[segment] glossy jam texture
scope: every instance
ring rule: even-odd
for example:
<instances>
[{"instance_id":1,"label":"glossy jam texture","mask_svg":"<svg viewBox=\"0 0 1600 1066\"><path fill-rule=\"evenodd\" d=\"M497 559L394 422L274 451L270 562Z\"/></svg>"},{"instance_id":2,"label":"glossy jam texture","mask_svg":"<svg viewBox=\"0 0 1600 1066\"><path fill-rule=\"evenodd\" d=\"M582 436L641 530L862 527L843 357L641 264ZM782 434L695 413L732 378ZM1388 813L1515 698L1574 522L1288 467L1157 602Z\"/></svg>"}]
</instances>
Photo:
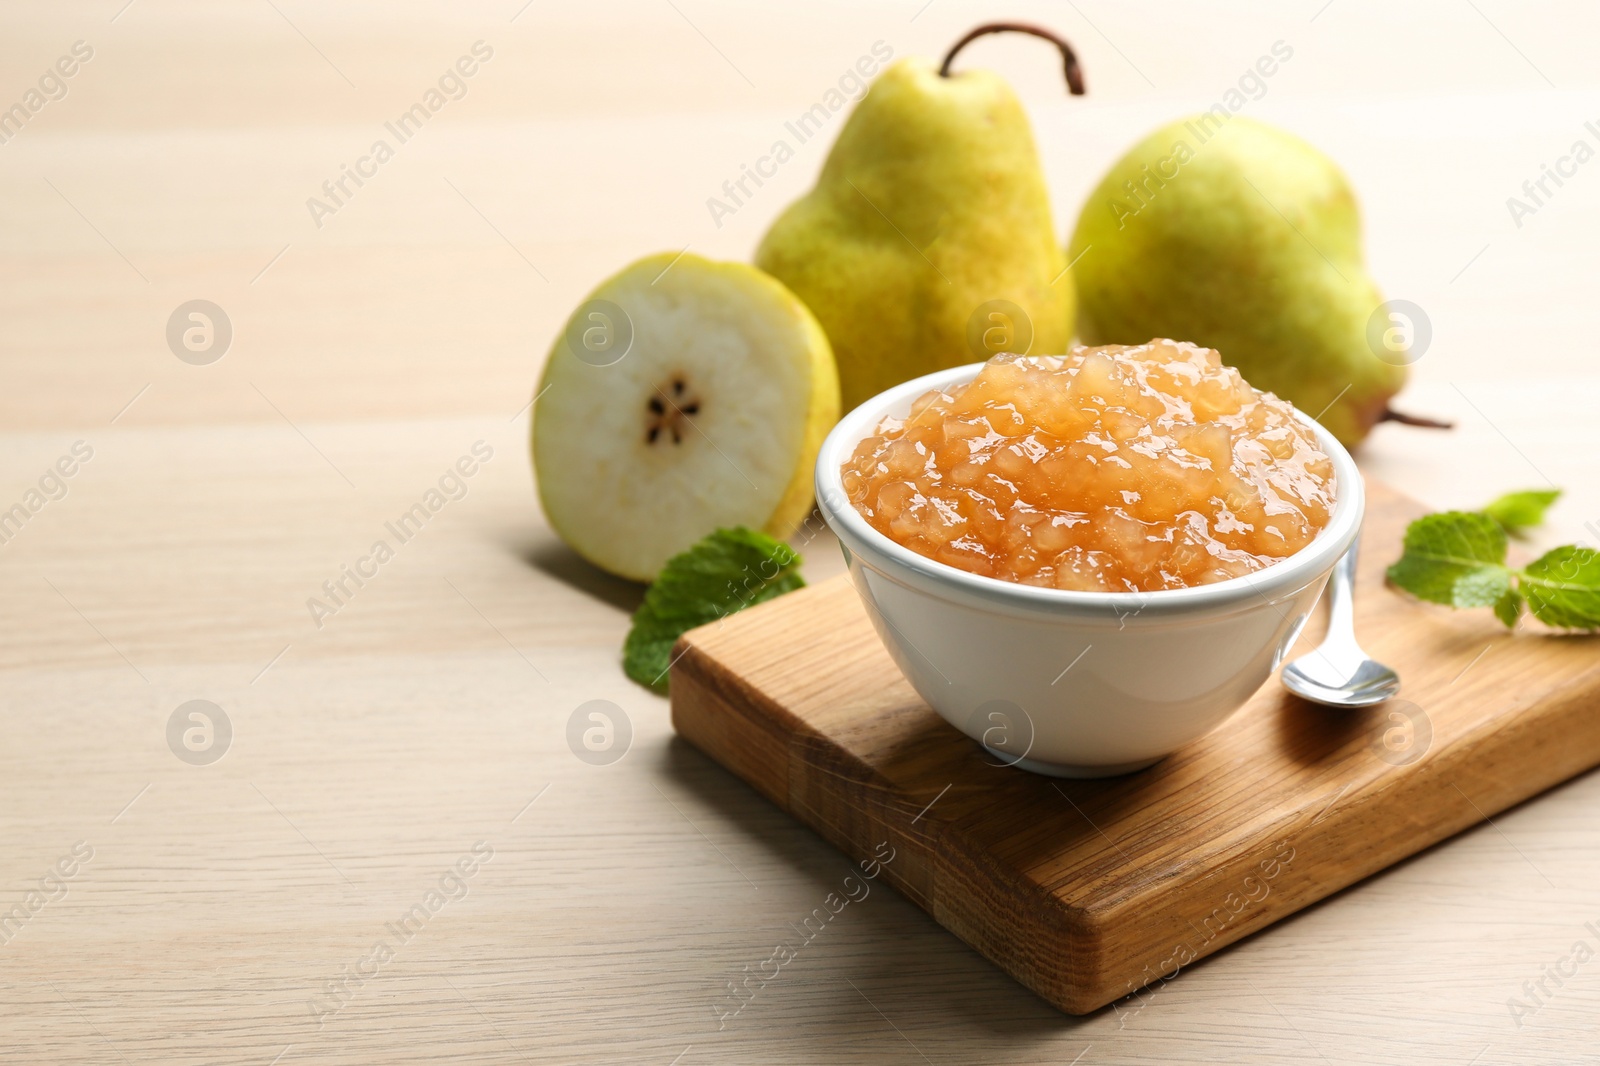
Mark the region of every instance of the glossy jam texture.
<instances>
[{"instance_id":1,"label":"glossy jam texture","mask_svg":"<svg viewBox=\"0 0 1600 1066\"><path fill-rule=\"evenodd\" d=\"M1068 356L996 356L971 383L922 395L906 419L885 419L842 468L844 486L853 505L879 532L925 556L977 574L1035 585L1086 591L1150 591L1200 585L1252 573L1305 547L1327 523L1337 491L1332 463L1287 402L1253 388L1214 351L1165 339L1138 346L1075 347Z\"/></svg>"}]
</instances>

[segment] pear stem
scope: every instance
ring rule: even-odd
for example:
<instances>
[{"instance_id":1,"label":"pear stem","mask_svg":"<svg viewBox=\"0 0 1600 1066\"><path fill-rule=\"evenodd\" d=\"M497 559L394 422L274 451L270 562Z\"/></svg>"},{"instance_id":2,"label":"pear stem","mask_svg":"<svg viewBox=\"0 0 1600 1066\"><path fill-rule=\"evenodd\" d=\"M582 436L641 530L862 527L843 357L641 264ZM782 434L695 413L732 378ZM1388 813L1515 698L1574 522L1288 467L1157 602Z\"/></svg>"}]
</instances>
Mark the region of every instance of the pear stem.
<instances>
[{"instance_id":1,"label":"pear stem","mask_svg":"<svg viewBox=\"0 0 1600 1066\"><path fill-rule=\"evenodd\" d=\"M1454 429L1454 422L1438 420L1422 416L1415 416L1386 407L1378 417L1378 422L1389 421L1417 427L1439 429Z\"/></svg>"},{"instance_id":2,"label":"pear stem","mask_svg":"<svg viewBox=\"0 0 1600 1066\"><path fill-rule=\"evenodd\" d=\"M1066 81L1071 95L1084 95L1086 90L1083 76L1073 49L1066 40L1054 32L1034 24L1018 22L995 22L981 25L970 31L951 47L944 58L939 71L940 77L949 77L951 64L958 52L974 39L985 35L1004 32L1019 32L1042 38L1056 45L1062 54Z\"/></svg>"}]
</instances>

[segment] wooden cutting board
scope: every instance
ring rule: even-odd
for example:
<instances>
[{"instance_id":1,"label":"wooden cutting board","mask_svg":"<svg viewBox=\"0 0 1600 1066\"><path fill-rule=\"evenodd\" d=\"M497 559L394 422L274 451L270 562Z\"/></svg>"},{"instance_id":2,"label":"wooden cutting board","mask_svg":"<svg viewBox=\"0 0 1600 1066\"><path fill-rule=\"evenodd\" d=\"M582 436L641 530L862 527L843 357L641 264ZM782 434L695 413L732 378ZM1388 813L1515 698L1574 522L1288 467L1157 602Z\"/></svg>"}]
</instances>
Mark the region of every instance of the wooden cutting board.
<instances>
[{"instance_id":1,"label":"wooden cutting board","mask_svg":"<svg viewBox=\"0 0 1600 1066\"><path fill-rule=\"evenodd\" d=\"M1600 638L1552 635L1531 625L1509 634L1486 611L1456 612L1411 602L1383 585L1383 570L1398 555L1405 524L1424 509L1371 481L1355 612L1363 646L1405 679L1398 699L1361 711L1336 711L1298 701L1271 679L1244 708L1214 732L1145 771L1104 781L1057 781L1004 766L926 707L892 664L847 578L841 577L780 598L684 636L671 675L672 718L678 733L858 861L893 854L880 875L942 924L1059 1009L1083 1014L1130 994L1129 1010L1197 959L1600 763ZM1308 626L1296 653L1320 640L1321 619Z\"/></svg>"}]
</instances>

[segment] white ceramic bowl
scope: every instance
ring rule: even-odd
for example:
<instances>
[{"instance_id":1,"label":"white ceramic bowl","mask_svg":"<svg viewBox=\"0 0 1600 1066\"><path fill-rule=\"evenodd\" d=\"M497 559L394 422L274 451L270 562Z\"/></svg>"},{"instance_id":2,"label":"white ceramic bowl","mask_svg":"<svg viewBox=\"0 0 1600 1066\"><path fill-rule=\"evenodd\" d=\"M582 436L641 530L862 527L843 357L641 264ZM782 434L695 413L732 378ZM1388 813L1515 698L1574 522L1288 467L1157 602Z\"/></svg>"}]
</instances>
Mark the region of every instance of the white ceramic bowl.
<instances>
[{"instance_id":1,"label":"white ceramic bowl","mask_svg":"<svg viewBox=\"0 0 1600 1066\"><path fill-rule=\"evenodd\" d=\"M1036 587L971 574L915 553L878 532L856 511L844 492L840 467L885 416L905 417L914 399L927 391L969 381L984 364L972 364L924 376L882 393L845 416L824 441L814 479L820 510L841 543L853 582L893 660L928 705L1003 763L1061 777L1106 777L1143 768L1211 730L1238 709L1276 669L1317 602L1331 570L1358 533L1364 509L1363 481L1349 453L1321 425L1301 414L1335 465L1338 495L1330 522L1306 548L1255 574L1202 586L1145 593L1091 593Z\"/></svg>"}]
</instances>

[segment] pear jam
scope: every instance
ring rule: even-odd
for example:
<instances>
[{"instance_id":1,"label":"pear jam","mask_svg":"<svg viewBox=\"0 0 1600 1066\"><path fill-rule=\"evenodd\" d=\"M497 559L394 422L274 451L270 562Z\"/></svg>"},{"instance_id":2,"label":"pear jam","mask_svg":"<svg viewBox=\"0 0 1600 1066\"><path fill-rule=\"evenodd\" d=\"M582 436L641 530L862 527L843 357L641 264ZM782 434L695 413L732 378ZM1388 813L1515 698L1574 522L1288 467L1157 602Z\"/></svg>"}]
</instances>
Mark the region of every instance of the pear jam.
<instances>
[{"instance_id":1,"label":"pear jam","mask_svg":"<svg viewBox=\"0 0 1600 1066\"><path fill-rule=\"evenodd\" d=\"M976 574L1032 585L1084 591L1138 592L1208 584L1258 571L1306 546L1328 522L1336 491L1333 465L1289 403L1251 386L1213 350L1168 339L1137 346L1074 347L1068 356L997 355L970 383L927 393L914 402L906 419L885 418L842 468L844 488L855 508L882 534L927 557Z\"/></svg>"}]
</instances>

